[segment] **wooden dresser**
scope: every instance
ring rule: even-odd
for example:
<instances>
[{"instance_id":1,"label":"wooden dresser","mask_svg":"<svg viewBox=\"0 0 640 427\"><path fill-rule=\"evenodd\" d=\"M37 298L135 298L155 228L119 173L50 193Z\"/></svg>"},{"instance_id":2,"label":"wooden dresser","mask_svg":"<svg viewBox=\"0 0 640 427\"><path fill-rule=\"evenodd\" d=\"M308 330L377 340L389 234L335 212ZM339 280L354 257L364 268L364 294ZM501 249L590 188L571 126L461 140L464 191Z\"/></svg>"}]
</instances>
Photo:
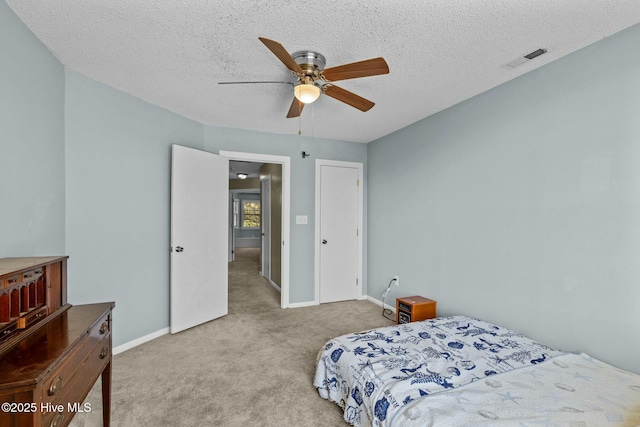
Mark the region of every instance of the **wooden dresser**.
<instances>
[{"instance_id":1,"label":"wooden dresser","mask_svg":"<svg viewBox=\"0 0 640 427\"><path fill-rule=\"evenodd\" d=\"M111 331L113 302L72 306L66 302L66 257L40 257L35 258L12 258L0 260L0 405L0 427L21 427L25 426L50 427L67 426L77 412L89 412L92 408L83 402L98 378L102 376L103 425L110 425L111 366Z\"/></svg>"}]
</instances>

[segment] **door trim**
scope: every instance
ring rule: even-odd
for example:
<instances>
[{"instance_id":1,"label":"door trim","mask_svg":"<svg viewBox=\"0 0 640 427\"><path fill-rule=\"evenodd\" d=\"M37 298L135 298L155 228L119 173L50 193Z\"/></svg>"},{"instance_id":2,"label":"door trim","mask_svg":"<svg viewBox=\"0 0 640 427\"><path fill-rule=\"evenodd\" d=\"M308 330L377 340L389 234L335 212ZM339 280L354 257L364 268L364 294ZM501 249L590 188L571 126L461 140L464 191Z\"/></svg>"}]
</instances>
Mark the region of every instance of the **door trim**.
<instances>
[{"instance_id":1,"label":"door trim","mask_svg":"<svg viewBox=\"0 0 640 427\"><path fill-rule=\"evenodd\" d=\"M268 175L264 178L260 179L260 185L261 207L263 213L261 216L261 275L274 284L271 280L271 212L270 214L271 206L271 175ZM264 212L270 212L267 215L268 221L264 222ZM268 198L265 198L265 187L268 187ZM268 257L263 256L267 253ZM264 273L266 269L267 274Z\"/></svg>"},{"instance_id":2,"label":"door trim","mask_svg":"<svg viewBox=\"0 0 640 427\"><path fill-rule=\"evenodd\" d=\"M359 287L358 299L365 298L363 278L363 238L364 232L363 227L364 223L363 218L363 207L364 199L363 194L364 180L363 171L364 167L363 163L321 159L316 159L315 184L315 237L314 246L315 250L314 275L314 291L315 304L320 304L320 246L321 242L320 231L320 172L322 166L328 166L352 168L357 169L359 183L357 192L358 202L357 214L358 216L358 234L357 238L358 252L357 278Z\"/></svg>"},{"instance_id":3,"label":"door trim","mask_svg":"<svg viewBox=\"0 0 640 427\"><path fill-rule=\"evenodd\" d=\"M233 160L253 161L256 162L282 164L282 243L281 266L281 308L287 308L290 306L289 301L290 259L290 168L291 158L288 156L281 156L257 153L239 152L220 150L219 154Z\"/></svg>"},{"instance_id":4,"label":"door trim","mask_svg":"<svg viewBox=\"0 0 640 427\"><path fill-rule=\"evenodd\" d=\"M228 262L232 262L235 260L235 256L234 252L235 248L235 231L233 226L234 210L235 209L234 202L234 194L233 190L229 190L229 221L228 227L229 233Z\"/></svg>"}]
</instances>

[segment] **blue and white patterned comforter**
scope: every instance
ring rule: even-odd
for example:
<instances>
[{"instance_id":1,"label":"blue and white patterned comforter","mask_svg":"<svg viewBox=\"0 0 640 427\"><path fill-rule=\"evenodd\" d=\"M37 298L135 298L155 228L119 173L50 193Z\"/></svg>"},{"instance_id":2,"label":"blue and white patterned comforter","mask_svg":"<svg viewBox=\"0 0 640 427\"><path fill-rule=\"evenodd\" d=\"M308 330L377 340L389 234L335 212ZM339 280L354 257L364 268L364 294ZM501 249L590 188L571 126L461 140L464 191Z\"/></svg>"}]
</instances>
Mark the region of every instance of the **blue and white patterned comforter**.
<instances>
[{"instance_id":1,"label":"blue and white patterned comforter","mask_svg":"<svg viewBox=\"0 0 640 427\"><path fill-rule=\"evenodd\" d=\"M355 426L389 427L393 419L413 402L426 396L463 386L493 375L536 364L564 354L510 330L471 317L453 316L388 327L341 336L328 341L319 354L314 383L321 397L336 402L344 409L344 420Z\"/></svg>"}]
</instances>

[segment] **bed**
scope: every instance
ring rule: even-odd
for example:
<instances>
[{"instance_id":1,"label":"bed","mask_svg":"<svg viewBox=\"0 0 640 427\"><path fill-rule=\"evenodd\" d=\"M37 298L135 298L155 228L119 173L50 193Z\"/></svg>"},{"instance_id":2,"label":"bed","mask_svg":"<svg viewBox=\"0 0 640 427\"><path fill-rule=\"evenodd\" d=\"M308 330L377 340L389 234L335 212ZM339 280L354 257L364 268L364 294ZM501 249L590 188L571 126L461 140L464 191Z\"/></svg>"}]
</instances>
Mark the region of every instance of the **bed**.
<instances>
[{"instance_id":1,"label":"bed","mask_svg":"<svg viewBox=\"0 0 640 427\"><path fill-rule=\"evenodd\" d=\"M640 426L640 376L608 365L585 354L564 353L505 328L472 317L455 316L381 328L342 336L328 341L318 354L314 384L321 397L337 403L344 410L344 420L355 427L454 426L509 426L558 425L575 427L586 426Z\"/></svg>"}]
</instances>

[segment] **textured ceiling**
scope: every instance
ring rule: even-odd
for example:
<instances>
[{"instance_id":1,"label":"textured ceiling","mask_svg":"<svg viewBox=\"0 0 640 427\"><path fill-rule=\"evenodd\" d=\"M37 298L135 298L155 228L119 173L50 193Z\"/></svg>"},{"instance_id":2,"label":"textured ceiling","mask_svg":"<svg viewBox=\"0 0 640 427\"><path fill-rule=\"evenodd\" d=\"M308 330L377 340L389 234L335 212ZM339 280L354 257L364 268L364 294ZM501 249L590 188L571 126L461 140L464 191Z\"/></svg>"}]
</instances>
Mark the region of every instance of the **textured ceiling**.
<instances>
[{"instance_id":1,"label":"textured ceiling","mask_svg":"<svg viewBox=\"0 0 640 427\"><path fill-rule=\"evenodd\" d=\"M396 0L308 0L303 2L287 0L252 1L244 0L160 0L148 1L116 0L7 0L8 4L68 69L75 71L201 123L285 134L302 134L315 137L362 142L370 142L639 22L640 0ZM327 67L383 56L389 64L391 74L339 82L340 86L377 103L366 114L326 96L305 108L300 119L285 119L292 97L291 85L217 85L221 81L294 80L279 60L258 40L258 36L277 40L290 52L309 49L322 53L327 59ZM545 54L512 70L504 65L539 48L549 49Z\"/></svg>"}]
</instances>

